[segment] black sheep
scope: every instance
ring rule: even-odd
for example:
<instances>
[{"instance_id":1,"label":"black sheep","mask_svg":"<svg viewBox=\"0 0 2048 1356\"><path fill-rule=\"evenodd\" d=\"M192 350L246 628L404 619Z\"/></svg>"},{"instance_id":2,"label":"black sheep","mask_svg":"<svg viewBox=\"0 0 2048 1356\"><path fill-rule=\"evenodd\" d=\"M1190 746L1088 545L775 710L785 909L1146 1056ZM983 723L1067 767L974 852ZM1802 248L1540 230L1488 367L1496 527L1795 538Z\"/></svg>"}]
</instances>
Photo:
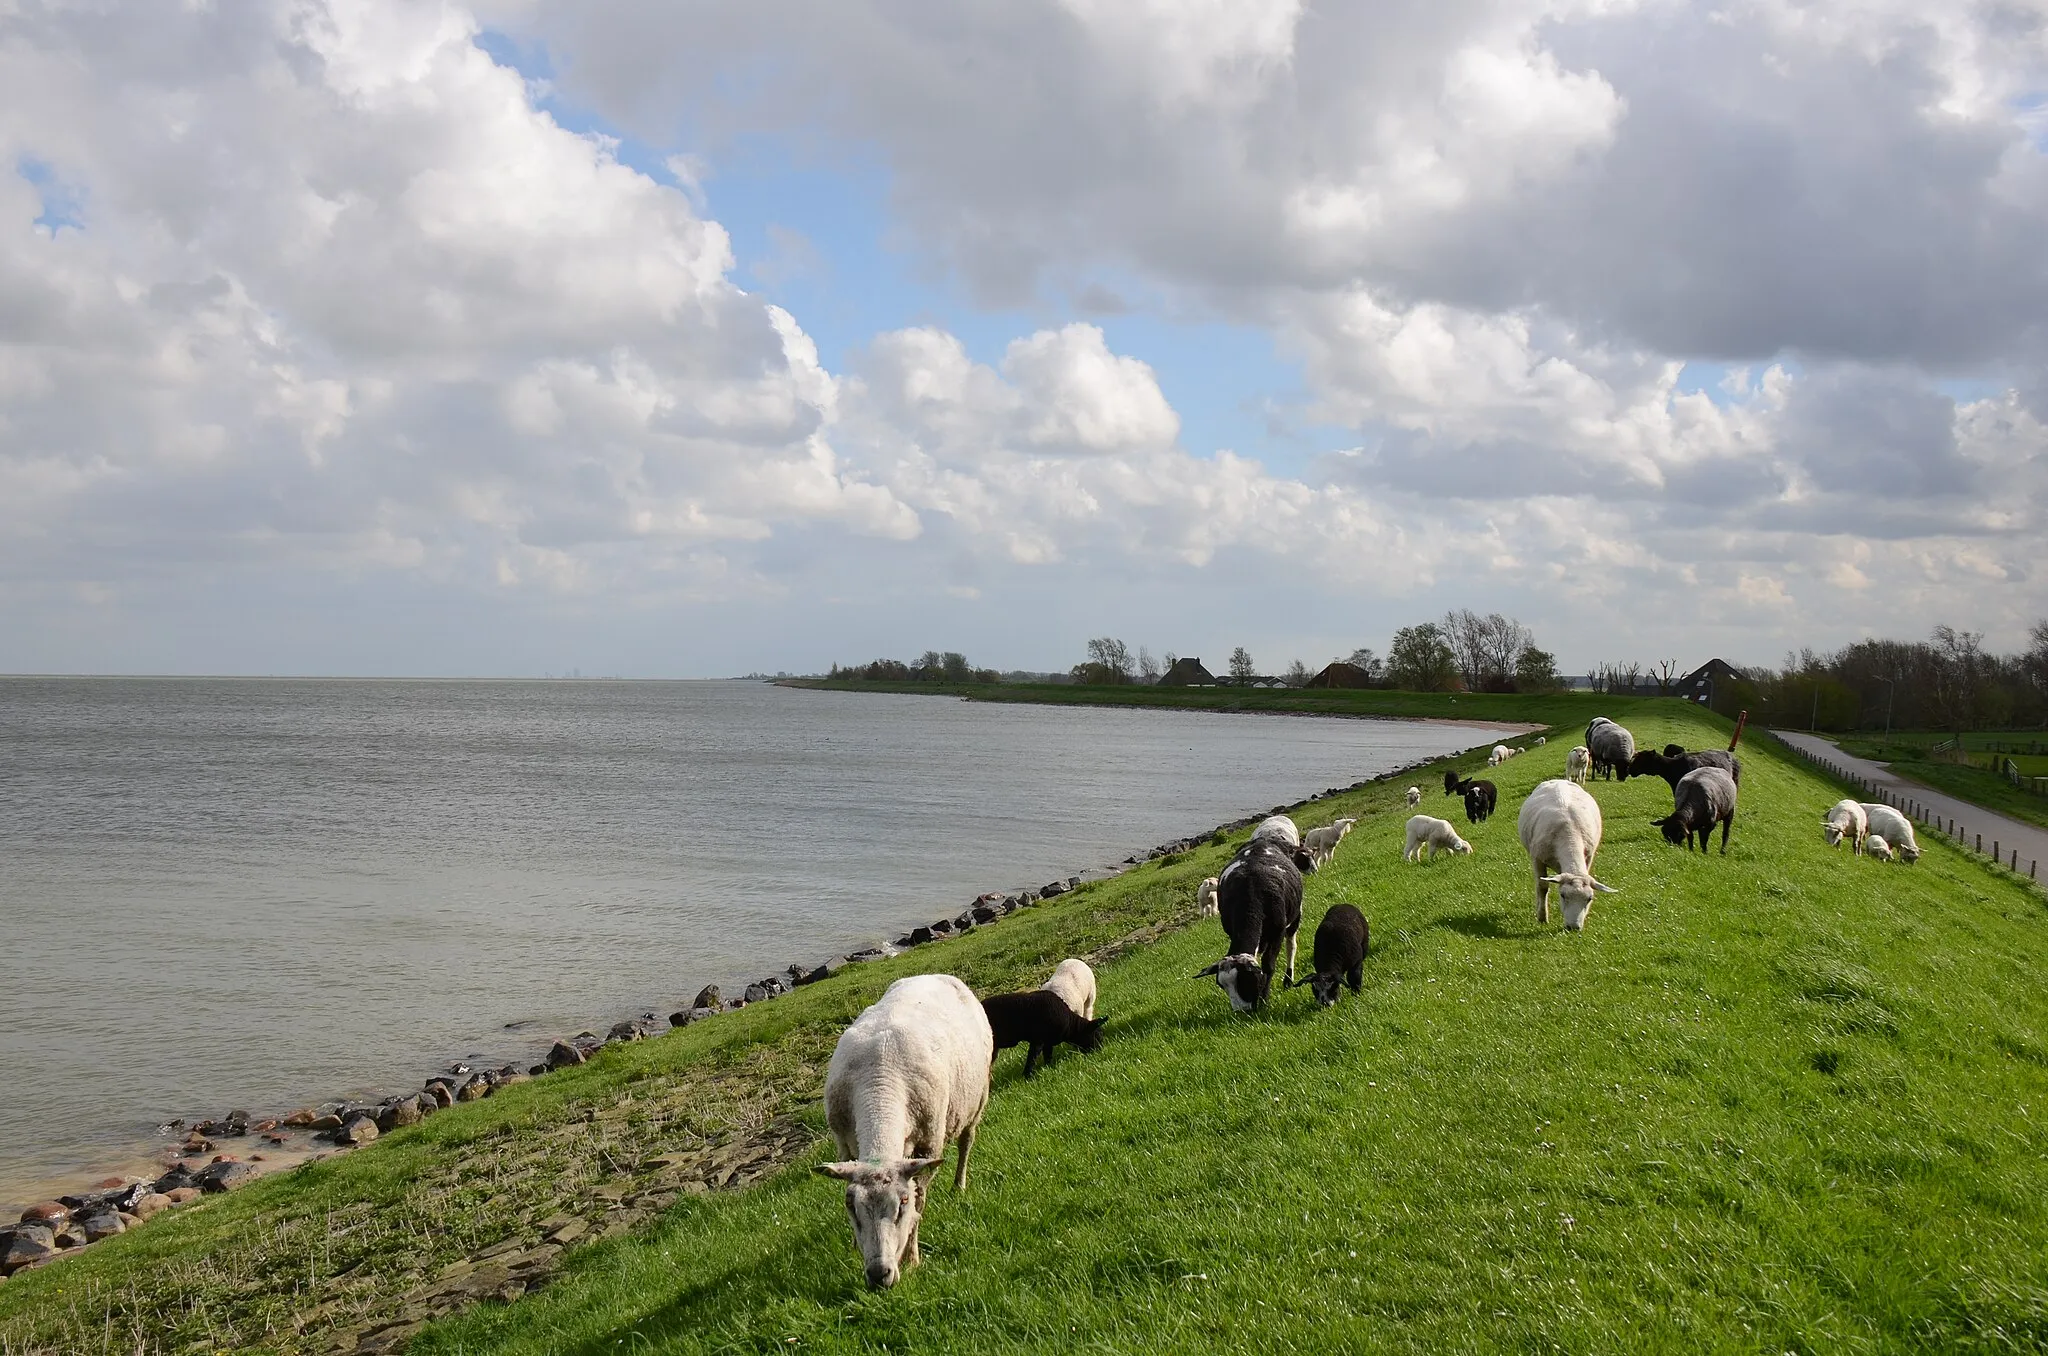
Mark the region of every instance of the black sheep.
<instances>
[{"instance_id":1,"label":"black sheep","mask_svg":"<svg viewBox=\"0 0 2048 1356\"><path fill-rule=\"evenodd\" d=\"M1718 823L1722 829L1721 853L1726 853L1739 793L1734 779L1726 769L1711 766L1696 769L1684 775L1674 787L1674 809L1671 815L1650 821L1661 829L1667 842L1674 844L1684 843L1690 852L1695 833L1702 853L1706 851L1712 827Z\"/></svg>"},{"instance_id":2,"label":"black sheep","mask_svg":"<svg viewBox=\"0 0 2048 1356\"><path fill-rule=\"evenodd\" d=\"M1313 944L1313 972L1305 982L1310 986L1318 1004L1324 1007L1333 1006L1339 997L1340 986L1347 983L1355 995L1362 990L1363 962L1369 951L1369 923L1354 905L1339 903L1327 912L1316 931Z\"/></svg>"},{"instance_id":3,"label":"black sheep","mask_svg":"<svg viewBox=\"0 0 2048 1356\"><path fill-rule=\"evenodd\" d=\"M1462 795L1469 823L1484 822L1494 811L1497 804L1497 789L1494 783L1486 780L1467 780L1458 778L1457 773L1447 771L1445 775L1446 794Z\"/></svg>"},{"instance_id":4,"label":"black sheep","mask_svg":"<svg viewBox=\"0 0 2048 1356\"><path fill-rule=\"evenodd\" d=\"M1258 838L1245 845L1219 875L1217 892L1219 917L1228 938L1230 952L1220 961L1198 973L1196 978L1214 976L1236 1012L1250 1012L1266 1000L1283 941L1288 949L1287 981L1294 980L1297 936L1300 922L1304 872L1314 870L1310 850L1270 838Z\"/></svg>"},{"instance_id":5,"label":"black sheep","mask_svg":"<svg viewBox=\"0 0 2048 1356\"><path fill-rule=\"evenodd\" d=\"M1678 745L1667 745L1664 751L1644 750L1635 754L1627 769L1633 775L1658 775L1675 789L1685 774L1702 767L1716 767L1728 772L1738 786L1740 779L1740 761L1732 753L1716 750L1688 752Z\"/></svg>"},{"instance_id":6,"label":"black sheep","mask_svg":"<svg viewBox=\"0 0 2048 1356\"><path fill-rule=\"evenodd\" d=\"M1049 1059L1053 1047L1065 1042L1086 1053L1101 1047L1101 1029L1107 1018L1084 1019L1074 1012L1059 995L1049 990L1039 989L988 997L981 1000L994 1037L994 1049L997 1053L1012 1046L1029 1043L1024 1073L1030 1076L1041 1059Z\"/></svg>"}]
</instances>

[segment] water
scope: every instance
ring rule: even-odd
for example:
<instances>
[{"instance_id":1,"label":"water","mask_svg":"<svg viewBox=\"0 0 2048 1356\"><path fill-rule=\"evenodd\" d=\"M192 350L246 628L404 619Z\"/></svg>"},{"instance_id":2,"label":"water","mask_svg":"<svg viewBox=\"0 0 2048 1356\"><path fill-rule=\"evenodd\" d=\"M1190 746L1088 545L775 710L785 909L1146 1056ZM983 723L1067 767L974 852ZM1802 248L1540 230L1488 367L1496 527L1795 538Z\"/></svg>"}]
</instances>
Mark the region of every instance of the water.
<instances>
[{"instance_id":1,"label":"water","mask_svg":"<svg viewBox=\"0 0 2048 1356\"><path fill-rule=\"evenodd\" d=\"M0 682L0 1200L105 1163L169 1117L280 1110L326 1097L403 1090L450 1059L529 1061L554 1035L680 1004L706 982L733 983L883 939L960 907L982 890L1037 884L1304 794L1494 738L1490 730L1430 724L962 703L945 698L806 692L749 683L602 683L19 678Z\"/></svg>"}]
</instances>

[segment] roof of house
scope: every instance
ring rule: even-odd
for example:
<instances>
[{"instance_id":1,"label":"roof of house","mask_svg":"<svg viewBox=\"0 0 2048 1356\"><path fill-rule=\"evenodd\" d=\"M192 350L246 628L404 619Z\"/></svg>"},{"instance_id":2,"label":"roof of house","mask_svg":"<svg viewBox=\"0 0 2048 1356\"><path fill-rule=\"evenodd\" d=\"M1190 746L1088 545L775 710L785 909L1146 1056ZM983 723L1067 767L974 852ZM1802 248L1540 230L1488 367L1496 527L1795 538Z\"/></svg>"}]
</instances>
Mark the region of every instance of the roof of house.
<instances>
[{"instance_id":1,"label":"roof of house","mask_svg":"<svg viewBox=\"0 0 2048 1356\"><path fill-rule=\"evenodd\" d=\"M1158 681L1161 685L1215 686L1217 681L1204 667L1198 657L1184 657L1177 660Z\"/></svg>"}]
</instances>

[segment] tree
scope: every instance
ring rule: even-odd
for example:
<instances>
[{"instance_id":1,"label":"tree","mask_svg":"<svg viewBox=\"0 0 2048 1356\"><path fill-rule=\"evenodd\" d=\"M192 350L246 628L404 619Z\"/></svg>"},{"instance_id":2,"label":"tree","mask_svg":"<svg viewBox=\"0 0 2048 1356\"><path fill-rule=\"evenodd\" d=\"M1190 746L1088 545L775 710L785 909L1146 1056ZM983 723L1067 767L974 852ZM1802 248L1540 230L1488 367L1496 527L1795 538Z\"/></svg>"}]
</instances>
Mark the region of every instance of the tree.
<instances>
[{"instance_id":1,"label":"tree","mask_svg":"<svg viewBox=\"0 0 2048 1356\"><path fill-rule=\"evenodd\" d=\"M1445 643L1450 647L1467 688L1474 691L1505 691L1512 688L1519 653L1534 642L1533 635L1516 620L1496 612L1482 617L1466 608L1449 611L1438 625Z\"/></svg>"},{"instance_id":2,"label":"tree","mask_svg":"<svg viewBox=\"0 0 2048 1356\"><path fill-rule=\"evenodd\" d=\"M1161 676L1161 669L1159 664L1151 655L1148 648L1141 646L1138 653L1137 663L1140 679L1147 684L1155 684Z\"/></svg>"},{"instance_id":3,"label":"tree","mask_svg":"<svg viewBox=\"0 0 2048 1356\"><path fill-rule=\"evenodd\" d=\"M1937 625L1932 635L1935 662L1933 675L1935 700L1947 728L1958 734L1973 726L1977 715L1986 657L1981 650L1982 634L1958 630L1946 625Z\"/></svg>"},{"instance_id":4,"label":"tree","mask_svg":"<svg viewBox=\"0 0 2048 1356\"><path fill-rule=\"evenodd\" d=\"M1361 670L1370 681L1379 682L1384 677L1384 664L1370 647L1360 647L1340 662L1345 662Z\"/></svg>"},{"instance_id":5,"label":"tree","mask_svg":"<svg viewBox=\"0 0 2048 1356\"><path fill-rule=\"evenodd\" d=\"M1300 658L1293 659L1284 675L1284 680L1290 687L1299 688L1305 687L1312 675L1304 662Z\"/></svg>"},{"instance_id":6,"label":"tree","mask_svg":"<svg viewBox=\"0 0 2048 1356\"><path fill-rule=\"evenodd\" d=\"M1656 684L1660 695L1668 695L1677 676L1678 664L1677 659L1664 659L1656 662L1651 671L1651 678Z\"/></svg>"},{"instance_id":7,"label":"tree","mask_svg":"<svg viewBox=\"0 0 2048 1356\"><path fill-rule=\"evenodd\" d=\"M1229 660L1229 672L1231 682L1238 685L1247 685L1257 676L1252 658L1244 647L1239 646L1234 648Z\"/></svg>"},{"instance_id":8,"label":"tree","mask_svg":"<svg viewBox=\"0 0 2048 1356\"><path fill-rule=\"evenodd\" d=\"M1110 637L1099 637L1087 641L1088 659L1072 668L1071 675L1076 683L1095 685L1112 685L1130 683L1134 663L1127 648L1121 640Z\"/></svg>"},{"instance_id":9,"label":"tree","mask_svg":"<svg viewBox=\"0 0 2048 1356\"><path fill-rule=\"evenodd\" d=\"M1516 691L1524 693L1548 693L1557 691L1562 685L1556 670L1554 655L1538 648L1532 643L1523 648L1517 657L1514 677Z\"/></svg>"},{"instance_id":10,"label":"tree","mask_svg":"<svg viewBox=\"0 0 2048 1356\"><path fill-rule=\"evenodd\" d=\"M1455 655L1437 623L1425 622L1398 630L1393 637L1386 665L1387 680L1395 687L1415 691L1448 691L1454 688L1458 676Z\"/></svg>"},{"instance_id":11,"label":"tree","mask_svg":"<svg viewBox=\"0 0 2048 1356\"><path fill-rule=\"evenodd\" d=\"M935 650L927 650L912 666L919 681L939 681L944 677L945 656Z\"/></svg>"}]
</instances>

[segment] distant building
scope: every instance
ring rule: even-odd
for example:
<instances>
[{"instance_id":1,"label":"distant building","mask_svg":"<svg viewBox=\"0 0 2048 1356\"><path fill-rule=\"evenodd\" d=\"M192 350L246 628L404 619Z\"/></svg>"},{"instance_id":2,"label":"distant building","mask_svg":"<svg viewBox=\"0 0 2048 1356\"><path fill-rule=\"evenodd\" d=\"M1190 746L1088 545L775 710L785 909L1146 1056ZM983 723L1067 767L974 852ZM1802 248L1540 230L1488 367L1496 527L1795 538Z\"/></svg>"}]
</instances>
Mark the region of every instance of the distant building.
<instances>
[{"instance_id":1,"label":"distant building","mask_svg":"<svg viewBox=\"0 0 2048 1356\"><path fill-rule=\"evenodd\" d=\"M1215 686L1218 680L1205 669L1198 658L1185 657L1177 660L1158 681L1160 686Z\"/></svg>"},{"instance_id":2,"label":"distant building","mask_svg":"<svg viewBox=\"0 0 2048 1356\"><path fill-rule=\"evenodd\" d=\"M1717 686L1741 681L1741 676L1732 666L1715 657L1677 681L1673 692L1687 700L1702 703L1709 702Z\"/></svg>"},{"instance_id":3,"label":"distant building","mask_svg":"<svg viewBox=\"0 0 2048 1356\"><path fill-rule=\"evenodd\" d=\"M1344 661L1336 661L1329 664L1303 686L1314 689L1341 688L1366 688L1372 685L1371 675L1364 669Z\"/></svg>"}]
</instances>

